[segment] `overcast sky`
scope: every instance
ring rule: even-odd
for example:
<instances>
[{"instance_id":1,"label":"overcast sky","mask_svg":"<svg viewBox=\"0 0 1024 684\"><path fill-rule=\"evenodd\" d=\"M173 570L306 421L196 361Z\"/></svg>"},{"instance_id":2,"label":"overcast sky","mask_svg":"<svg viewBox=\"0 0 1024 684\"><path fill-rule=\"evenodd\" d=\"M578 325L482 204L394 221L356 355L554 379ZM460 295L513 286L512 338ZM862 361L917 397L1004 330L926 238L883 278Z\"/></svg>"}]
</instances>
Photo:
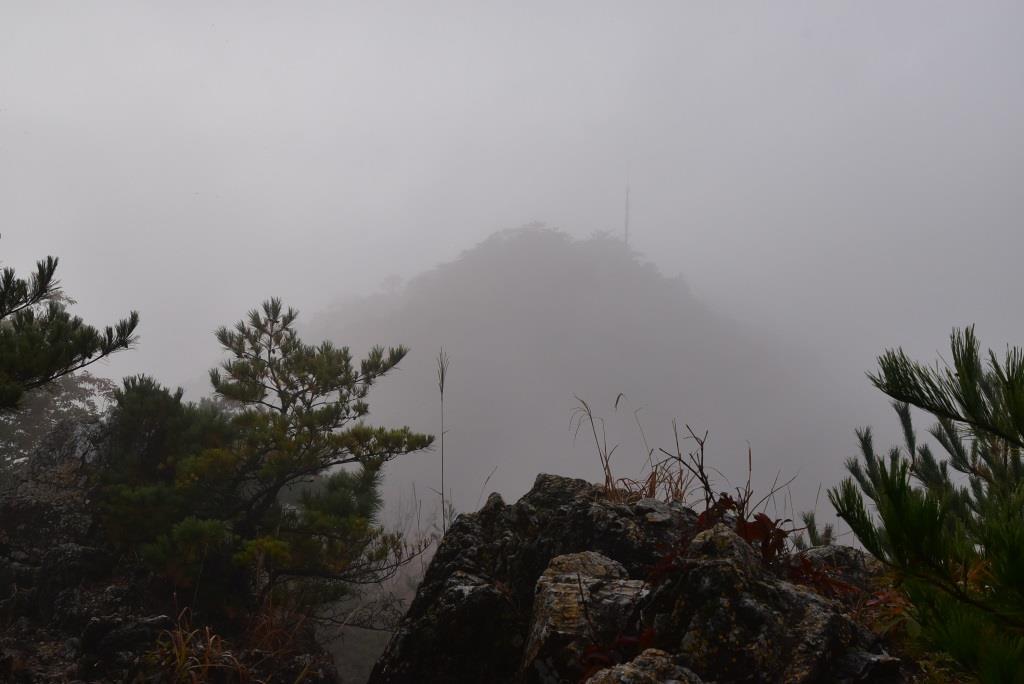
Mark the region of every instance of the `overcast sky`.
<instances>
[{"instance_id":1,"label":"overcast sky","mask_svg":"<svg viewBox=\"0 0 1024 684\"><path fill-rule=\"evenodd\" d=\"M0 257L23 271L45 253L62 257L61 277L86 320L106 323L134 308L142 313L142 345L103 369L113 375L147 371L170 383L191 382L220 357L210 331L275 293L311 315L339 297L374 291L389 276L408 278L454 256L499 229L539 220L578 236L622 230L624 188L632 186L632 245L668 275L683 274L697 295L725 314L832 360L846 377L859 377L883 347L902 344L928 359L944 347L950 327L977 321L983 343L1024 343L1020 311L1024 158L1024 4L1016 2L478 2L52 2L4 0L0 16Z\"/></svg>"}]
</instances>

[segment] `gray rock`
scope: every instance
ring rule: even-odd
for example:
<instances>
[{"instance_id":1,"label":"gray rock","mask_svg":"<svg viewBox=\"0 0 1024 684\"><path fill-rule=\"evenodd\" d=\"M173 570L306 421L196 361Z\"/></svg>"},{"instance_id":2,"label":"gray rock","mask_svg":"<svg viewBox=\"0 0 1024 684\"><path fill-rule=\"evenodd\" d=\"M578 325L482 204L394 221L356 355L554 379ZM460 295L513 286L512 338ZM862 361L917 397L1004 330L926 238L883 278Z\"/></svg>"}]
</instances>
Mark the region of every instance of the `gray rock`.
<instances>
[{"instance_id":1,"label":"gray rock","mask_svg":"<svg viewBox=\"0 0 1024 684\"><path fill-rule=\"evenodd\" d=\"M841 545L826 545L808 549L793 556L790 564L797 565L805 558L812 568L822 571L853 588L870 591L884 573L884 567L879 561L857 549Z\"/></svg>"},{"instance_id":2,"label":"gray rock","mask_svg":"<svg viewBox=\"0 0 1024 684\"><path fill-rule=\"evenodd\" d=\"M602 667L591 682L830 682L903 681L901 662L885 654L873 634L851 620L842 604L784 579L786 566L767 567L759 554L725 524L694 534L698 516L681 506L644 499L631 504L612 503L603 496L602 488L577 480L541 474L530 492L511 506L493 494L478 513L459 516L444 538L405 617L371 675L370 684L409 682L476 682L506 683L576 681ZM872 564L856 549L812 552L809 562L849 569L852 581Z\"/></svg>"},{"instance_id":3,"label":"gray rock","mask_svg":"<svg viewBox=\"0 0 1024 684\"><path fill-rule=\"evenodd\" d=\"M529 635L523 657L522 679L528 682L555 684L562 681L578 681L586 668L585 656L587 647L610 642L618 635L630 630L636 622L638 604L646 589L644 581L627 579L623 565L590 551L556 557L538 580Z\"/></svg>"},{"instance_id":4,"label":"gray rock","mask_svg":"<svg viewBox=\"0 0 1024 684\"><path fill-rule=\"evenodd\" d=\"M703 680L691 671L677 664L671 654L655 649L647 649L630 662L601 670L586 680L586 684L702 684Z\"/></svg>"},{"instance_id":5,"label":"gray rock","mask_svg":"<svg viewBox=\"0 0 1024 684\"><path fill-rule=\"evenodd\" d=\"M671 523L673 520L672 510L667 503L656 499L646 498L639 501L634 504L635 509L644 516L645 520L650 523Z\"/></svg>"},{"instance_id":6,"label":"gray rock","mask_svg":"<svg viewBox=\"0 0 1024 684\"><path fill-rule=\"evenodd\" d=\"M704 679L733 682L837 682L874 681L877 671L851 671L846 665L854 654L869 653L877 649L876 639L864 628L853 622L838 603L804 588L779 579L761 563L751 547L725 525L720 524L695 536L678 568L665 582L653 589L643 609L644 623L656 630L658 646L677 654L686 665Z\"/></svg>"},{"instance_id":7,"label":"gray rock","mask_svg":"<svg viewBox=\"0 0 1024 684\"><path fill-rule=\"evenodd\" d=\"M644 579L665 546L673 542L679 529L697 517L686 509L670 509L674 523L650 523L635 506L613 504L604 498L600 488L582 480L541 474L528 494L513 505L506 505L498 495L492 495L478 513L460 515L442 541L403 622L371 675L370 682L513 682L518 677L529 632L537 582L554 557L591 550L618 561L631 579ZM462 595L452 592L451 577L474 577Z\"/></svg>"}]
</instances>

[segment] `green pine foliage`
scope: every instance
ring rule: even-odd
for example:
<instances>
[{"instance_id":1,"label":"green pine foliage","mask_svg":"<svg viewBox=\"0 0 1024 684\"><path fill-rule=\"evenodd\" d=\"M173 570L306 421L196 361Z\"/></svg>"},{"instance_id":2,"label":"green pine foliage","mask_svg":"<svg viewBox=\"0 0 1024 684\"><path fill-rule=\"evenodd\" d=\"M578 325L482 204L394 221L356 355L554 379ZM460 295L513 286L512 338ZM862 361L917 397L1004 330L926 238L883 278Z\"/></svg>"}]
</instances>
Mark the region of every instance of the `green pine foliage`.
<instances>
[{"instance_id":1,"label":"green pine foliage","mask_svg":"<svg viewBox=\"0 0 1024 684\"><path fill-rule=\"evenodd\" d=\"M112 540L127 548L139 548L171 530L175 524L195 513L216 513L217 503L183 487L179 474L180 467L198 453L215 452L230 445L236 433L229 415L220 407L208 401L197 404L183 401L181 389L172 392L148 376L137 376L124 379L122 387L114 392L113 406L103 428L98 457L103 495L101 507L105 530Z\"/></svg>"},{"instance_id":2,"label":"green pine foliage","mask_svg":"<svg viewBox=\"0 0 1024 684\"><path fill-rule=\"evenodd\" d=\"M146 377L130 378L118 392L107 426L103 454L103 501L106 530L127 549L140 548L150 564L178 588L191 590L199 603L244 611L274 595L276 605L317 606L343 597L355 586L380 582L394 573L414 552L400 534L386 533L376 521L381 505L379 490L384 464L396 457L428 447L433 439L405 428L370 427L365 421L369 411L366 399L372 386L397 366L407 350L374 348L357 366L348 349L325 342L315 346L303 343L294 329L297 313L273 298L231 329L221 328L215 335L229 355L221 367L209 373L217 399L195 404Z\"/></svg>"},{"instance_id":3,"label":"green pine foliage","mask_svg":"<svg viewBox=\"0 0 1024 684\"><path fill-rule=\"evenodd\" d=\"M928 366L910 360L902 350L888 351L879 358L879 372L868 376L877 387L893 398L906 444L882 454L876 452L870 428L858 431L861 456L846 463L851 476L829 492L831 503L867 550L895 570L913 606L920 636L929 647L945 652L984 682L1024 682L1024 471L1020 452L1024 447L1024 355L1019 348L1008 349L1001 358L991 351L983 359L974 330L970 328L952 333L952 364ZM919 440L912 423L911 406L929 413L938 420L929 432L942 449L944 457Z\"/></svg>"},{"instance_id":4,"label":"green pine foliage","mask_svg":"<svg viewBox=\"0 0 1024 684\"><path fill-rule=\"evenodd\" d=\"M801 514L801 519L804 524L805 539L803 534L799 534L794 537L794 544L798 550L805 550L811 548L822 546L830 546L835 540L834 525L827 523L820 527L818 525L815 513L812 511L806 511Z\"/></svg>"},{"instance_id":5,"label":"green pine foliage","mask_svg":"<svg viewBox=\"0 0 1024 684\"><path fill-rule=\"evenodd\" d=\"M25 393L44 386L57 379L84 368L117 351L131 347L138 340L134 333L138 323L138 314L132 311L127 318L101 331L68 312L56 274L58 258L49 257L37 263L36 271L26 279L17 277L13 268L5 268L0 274L0 411L10 411L18 408Z\"/></svg>"}]
</instances>

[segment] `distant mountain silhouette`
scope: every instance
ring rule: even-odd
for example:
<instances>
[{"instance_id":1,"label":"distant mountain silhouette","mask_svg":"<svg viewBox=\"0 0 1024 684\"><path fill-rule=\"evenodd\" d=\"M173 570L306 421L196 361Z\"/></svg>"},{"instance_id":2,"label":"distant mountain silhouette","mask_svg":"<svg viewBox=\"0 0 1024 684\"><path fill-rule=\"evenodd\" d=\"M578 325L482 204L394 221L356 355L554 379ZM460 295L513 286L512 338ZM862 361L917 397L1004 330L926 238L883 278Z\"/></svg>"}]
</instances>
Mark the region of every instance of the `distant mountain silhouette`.
<instances>
[{"instance_id":1,"label":"distant mountain silhouette","mask_svg":"<svg viewBox=\"0 0 1024 684\"><path fill-rule=\"evenodd\" d=\"M841 476L842 460L849 454L855 422L848 419L842 391L823 369L800 353L713 312L693 296L683 279L666 277L619 241L604 235L579 241L555 230L533 227L497 233L457 258L386 292L341 302L309 323L308 340L330 339L361 353L373 344L407 344L412 353L393 376L383 380L370 397L372 419L388 425L397 421L435 434L439 428L439 406L434 363L442 345L452 359L447 388L447 482L459 510L475 509L482 485L494 467L498 469L487 488L515 498L527 490L538 472L552 472L596 479L600 474L590 435L581 433L574 444L569 425L576 394L588 400L607 421L609 443L623 443L612 459L617 475L638 475L646 454L632 412L638 407L651 447L672 446L671 419L711 432L708 457L737 486L746 476L748 439L753 450L755 484L767 489L780 469L784 477L801 474L792 491L797 508L811 506L820 481L830 485ZM388 470L388 494L407 493L413 480L422 499L437 498L427 489L440 487L437 451L397 460ZM614 412L613 404L620 391L630 400Z\"/></svg>"}]
</instances>

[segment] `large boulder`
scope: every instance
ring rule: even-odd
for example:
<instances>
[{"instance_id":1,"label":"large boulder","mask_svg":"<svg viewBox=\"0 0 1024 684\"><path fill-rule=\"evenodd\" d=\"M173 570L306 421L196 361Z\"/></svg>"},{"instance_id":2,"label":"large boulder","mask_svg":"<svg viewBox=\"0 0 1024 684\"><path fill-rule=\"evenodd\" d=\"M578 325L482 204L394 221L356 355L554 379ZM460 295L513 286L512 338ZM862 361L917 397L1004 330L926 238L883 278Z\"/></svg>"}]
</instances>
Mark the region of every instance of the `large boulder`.
<instances>
[{"instance_id":1,"label":"large boulder","mask_svg":"<svg viewBox=\"0 0 1024 684\"><path fill-rule=\"evenodd\" d=\"M370 682L512 682L518 678L530 633L536 583L554 557L591 550L619 562L630 579L641 580L682 528L695 522L696 514L681 506L648 501L629 505L610 502L598 487L585 481L541 474L528 494L513 505L506 505L499 495L493 494L478 513L461 515L448 530L402 623L374 669Z\"/></svg>"},{"instance_id":2,"label":"large boulder","mask_svg":"<svg viewBox=\"0 0 1024 684\"><path fill-rule=\"evenodd\" d=\"M765 559L725 524L701 530L695 513L679 505L647 500L624 504L608 500L602 489L580 480L541 475L527 495L511 506L494 494L478 513L459 516L447 533L409 610L371 676L371 683L488 681L493 683L584 681L600 684L616 682L818 682L903 681L901 662L886 655L871 632L855 622L842 602L794 581L786 561L766 565ZM860 551L839 548L813 553L800 567L831 578L854 591L862 591L874 568Z\"/></svg>"}]
</instances>

